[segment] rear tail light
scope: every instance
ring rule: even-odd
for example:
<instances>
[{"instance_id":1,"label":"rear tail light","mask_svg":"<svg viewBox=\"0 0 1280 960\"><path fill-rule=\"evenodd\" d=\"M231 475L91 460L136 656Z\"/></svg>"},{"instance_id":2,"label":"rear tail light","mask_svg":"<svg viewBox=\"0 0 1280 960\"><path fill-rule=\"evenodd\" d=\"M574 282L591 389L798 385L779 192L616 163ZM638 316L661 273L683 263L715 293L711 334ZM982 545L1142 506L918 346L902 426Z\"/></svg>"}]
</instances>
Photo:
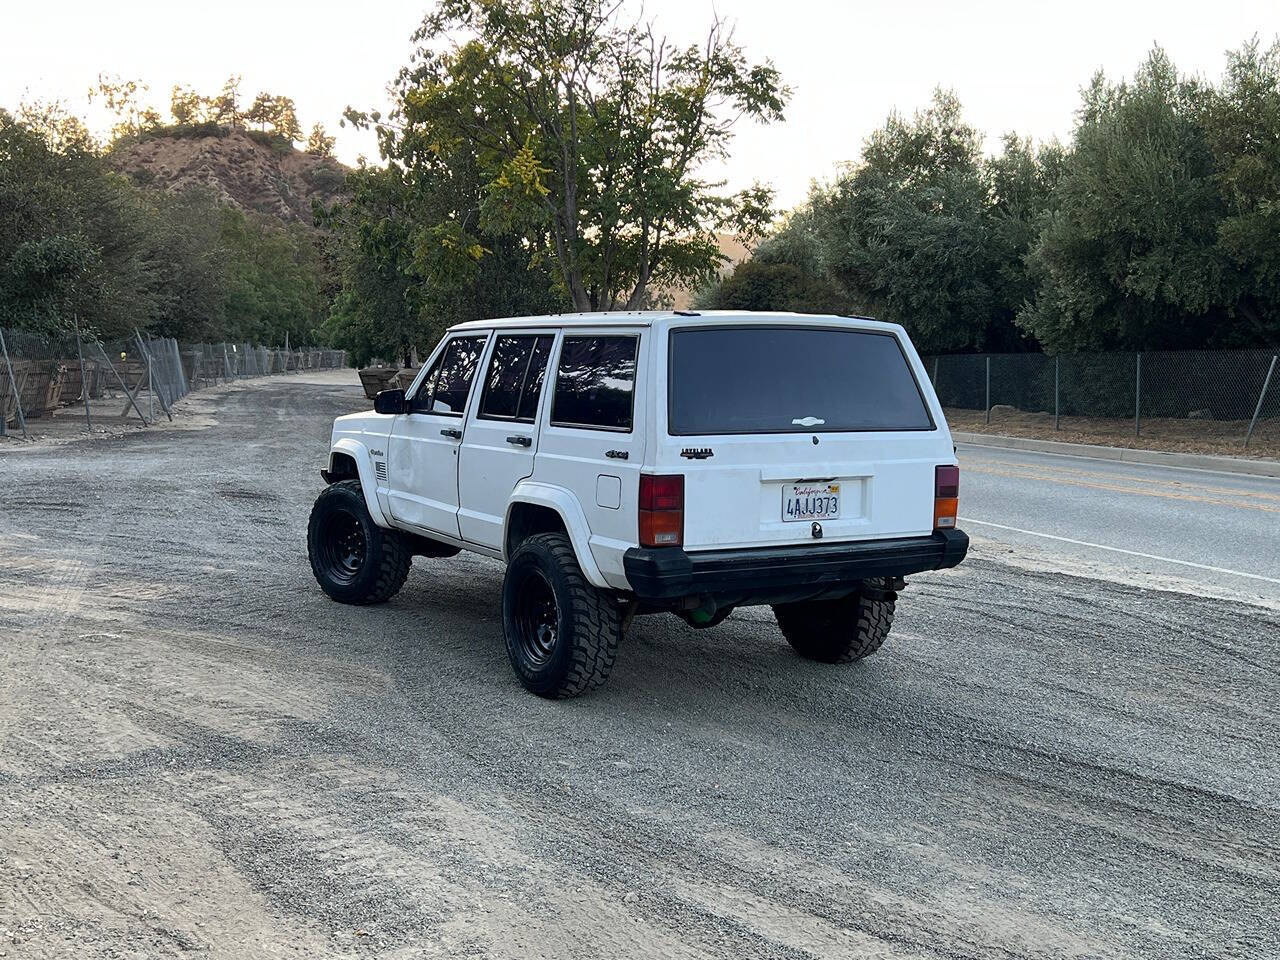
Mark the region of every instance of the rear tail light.
<instances>
[{"instance_id":1,"label":"rear tail light","mask_svg":"<svg viewBox=\"0 0 1280 960\"><path fill-rule=\"evenodd\" d=\"M639 484L639 544L644 547L681 546L683 538L684 475L670 475L658 476L641 474Z\"/></svg>"},{"instance_id":2,"label":"rear tail light","mask_svg":"<svg viewBox=\"0 0 1280 960\"><path fill-rule=\"evenodd\" d=\"M937 465L935 471L934 530L956 528L958 508L959 470L958 465Z\"/></svg>"}]
</instances>

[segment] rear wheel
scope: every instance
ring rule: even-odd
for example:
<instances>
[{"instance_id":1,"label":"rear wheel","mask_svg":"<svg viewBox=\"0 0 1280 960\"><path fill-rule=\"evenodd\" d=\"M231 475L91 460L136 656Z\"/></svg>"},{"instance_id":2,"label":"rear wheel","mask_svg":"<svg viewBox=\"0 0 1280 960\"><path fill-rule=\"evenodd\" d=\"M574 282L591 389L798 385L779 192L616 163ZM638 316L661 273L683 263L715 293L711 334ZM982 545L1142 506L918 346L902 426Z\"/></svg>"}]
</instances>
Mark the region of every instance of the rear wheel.
<instances>
[{"instance_id":1,"label":"rear wheel","mask_svg":"<svg viewBox=\"0 0 1280 960\"><path fill-rule=\"evenodd\" d=\"M368 604L384 602L396 594L405 583L411 564L411 555L400 533L379 527L369 515L359 480L347 480L329 485L316 499L308 525L308 551L313 573L322 590L333 599L347 604Z\"/></svg>"},{"instance_id":2,"label":"rear wheel","mask_svg":"<svg viewBox=\"0 0 1280 960\"><path fill-rule=\"evenodd\" d=\"M826 663L846 663L856 661L873 653L879 648L890 631L894 614L896 594L885 579L870 579L862 582L858 590L849 596L835 600L822 600L773 605L773 611L783 635L798 654L806 658Z\"/></svg>"},{"instance_id":3,"label":"rear wheel","mask_svg":"<svg viewBox=\"0 0 1280 960\"><path fill-rule=\"evenodd\" d=\"M612 669L622 629L621 610L612 596L586 582L567 536L560 533L537 533L526 539L511 556L503 583L503 622L507 649L512 666L525 688L548 699L572 697L604 684Z\"/></svg>"}]
</instances>

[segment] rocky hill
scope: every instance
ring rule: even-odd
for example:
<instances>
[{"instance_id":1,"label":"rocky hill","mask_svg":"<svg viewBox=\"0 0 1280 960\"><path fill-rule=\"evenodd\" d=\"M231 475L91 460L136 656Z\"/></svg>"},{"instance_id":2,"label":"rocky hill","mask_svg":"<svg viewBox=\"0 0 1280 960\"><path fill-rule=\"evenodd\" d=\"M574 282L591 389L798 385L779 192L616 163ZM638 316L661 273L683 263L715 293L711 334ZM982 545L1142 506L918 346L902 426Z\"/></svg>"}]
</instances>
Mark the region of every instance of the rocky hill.
<instances>
[{"instance_id":1,"label":"rocky hill","mask_svg":"<svg viewBox=\"0 0 1280 960\"><path fill-rule=\"evenodd\" d=\"M188 130L153 134L133 141L118 143L111 151L111 160L115 167L138 183L176 192L194 186L206 187L235 207L272 216L286 222L312 223L312 200L330 203L342 193L345 168L335 160L306 153L280 141L246 130L218 130L197 135Z\"/></svg>"}]
</instances>

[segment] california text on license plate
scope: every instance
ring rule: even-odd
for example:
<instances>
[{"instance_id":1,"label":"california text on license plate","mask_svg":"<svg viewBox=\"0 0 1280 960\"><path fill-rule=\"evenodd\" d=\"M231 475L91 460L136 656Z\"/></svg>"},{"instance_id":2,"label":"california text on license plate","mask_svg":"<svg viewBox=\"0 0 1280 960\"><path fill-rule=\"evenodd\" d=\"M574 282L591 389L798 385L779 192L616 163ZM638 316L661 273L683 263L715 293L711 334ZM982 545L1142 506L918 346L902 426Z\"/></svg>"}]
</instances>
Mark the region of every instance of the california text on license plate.
<instances>
[{"instance_id":1,"label":"california text on license plate","mask_svg":"<svg viewBox=\"0 0 1280 960\"><path fill-rule=\"evenodd\" d=\"M839 483L817 482L810 483L784 484L782 490L782 520L787 521L801 521L834 519L840 517L840 500L841 488Z\"/></svg>"}]
</instances>

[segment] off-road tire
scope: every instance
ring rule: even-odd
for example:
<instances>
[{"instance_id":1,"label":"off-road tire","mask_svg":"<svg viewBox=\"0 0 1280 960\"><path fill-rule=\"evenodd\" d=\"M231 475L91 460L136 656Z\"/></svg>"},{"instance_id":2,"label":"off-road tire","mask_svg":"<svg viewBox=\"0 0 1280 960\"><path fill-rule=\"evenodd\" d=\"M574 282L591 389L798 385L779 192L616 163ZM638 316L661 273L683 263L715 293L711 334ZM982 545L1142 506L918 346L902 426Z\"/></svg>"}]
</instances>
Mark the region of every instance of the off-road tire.
<instances>
[{"instance_id":1,"label":"off-road tire","mask_svg":"<svg viewBox=\"0 0 1280 960\"><path fill-rule=\"evenodd\" d=\"M896 592L890 589L884 579L870 579L863 582L859 590L844 598L774 605L773 610L779 626L785 638L801 657L825 663L849 663L863 658L877 651L890 631L894 615Z\"/></svg>"},{"instance_id":2,"label":"off-road tire","mask_svg":"<svg viewBox=\"0 0 1280 960\"><path fill-rule=\"evenodd\" d=\"M504 635L511 665L524 687L537 695L553 699L573 697L602 685L612 670L622 632L622 612L614 596L587 583L568 537L560 533L537 533L524 540L510 557L504 579L502 599ZM544 598L549 589L555 608L548 612ZM538 617L541 610L541 634L530 622Z\"/></svg>"},{"instance_id":3,"label":"off-road tire","mask_svg":"<svg viewBox=\"0 0 1280 960\"><path fill-rule=\"evenodd\" d=\"M385 602L399 592L408 575L412 560L408 546L398 532L379 527L369 515L359 480L345 480L330 485L317 497L308 523L308 552L313 573L322 590L331 598L342 603L361 605ZM358 558L353 560L349 549L339 558L335 539L341 539L344 547L358 547Z\"/></svg>"}]
</instances>

